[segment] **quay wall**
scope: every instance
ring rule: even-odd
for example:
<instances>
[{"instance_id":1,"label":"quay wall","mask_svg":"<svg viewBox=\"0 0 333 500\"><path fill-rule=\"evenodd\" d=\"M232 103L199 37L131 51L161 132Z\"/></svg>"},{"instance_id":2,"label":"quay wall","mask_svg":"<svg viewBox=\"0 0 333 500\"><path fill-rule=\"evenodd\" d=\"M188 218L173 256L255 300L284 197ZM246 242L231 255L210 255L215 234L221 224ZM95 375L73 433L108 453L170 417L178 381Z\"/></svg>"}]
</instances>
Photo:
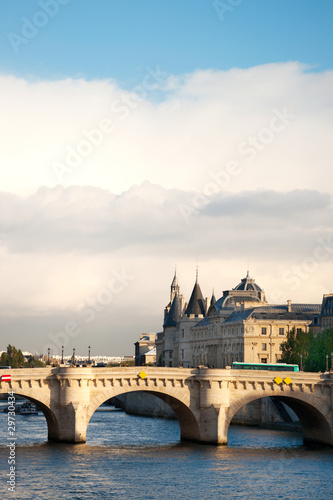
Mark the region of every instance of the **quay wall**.
<instances>
[{"instance_id":1,"label":"quay wall","mask_svg":"<svg viewBox=\"0 0 333 500\"><path fill-rule=\"evenodd\" d=\"M232 424L237 425L260 426L268 426L272 425L278 427L278 424L282 424L282 428L285 423L291 424L299 422L297 417L293 411L285 405L283 409L277 409L269 396L252 402L246 405L239 410L232 420ZM115 398L115 404L121 406L129 414L147 417L170 419L176 419L176 415L168 404L159 398L149 393L133 392L120 395Z\"/></svg>"}]
</instances>

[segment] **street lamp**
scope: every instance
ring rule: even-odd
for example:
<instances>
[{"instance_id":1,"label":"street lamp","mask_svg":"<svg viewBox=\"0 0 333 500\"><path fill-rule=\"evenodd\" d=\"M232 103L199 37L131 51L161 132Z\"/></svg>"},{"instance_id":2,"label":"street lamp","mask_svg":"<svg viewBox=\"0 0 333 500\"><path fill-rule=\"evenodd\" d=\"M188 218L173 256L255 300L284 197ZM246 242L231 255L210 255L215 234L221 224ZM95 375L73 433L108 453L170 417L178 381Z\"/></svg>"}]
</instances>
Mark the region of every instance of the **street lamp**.
<instances>
[{"instance_id":1,"label":"street lamp","mask_svg":"<svg viewBox=\"0 0 333 500\"><path fill-rule=\"evenodd\" d=\"M50 348L48 348L48 366L50 363Z\"/></svg>"},{"instance_id":2,"label":"street lamp","mask_svg":"<svg viewBox=\"0 0 333 500\"><path fill-rule=\"evenodd\" d=\"M300 363L301 367L300 365L300 370L303 371L303 367L302 360L303 356L304 355L300 354Z\"/></svg>"},{"instance_id":3,"label":"street lamp","mask_svg":"<svg viewBox=\"0 0 333 500\"><path fill-rule=\"evenodd\" d=\"M229 349L228 347L227 354L227 365L230 366L230 360L229 353Z\"/></svg>"},{"instance_id":4,"label":"street lamp","mask_svg":"<svg viewBox=\"0 0 333 500\"><path fill-rule=\"evenodd\" d=\"M91 356L90 358L91 352L91 346L88 346L89 351L88 354L88 364L91 364Z\"/></svg>"},{"instance_id":5,"label":"street lamp","mask_svg":"<svg viewBox=\"0 0 333 500\"><path fill-rule=\"evenodd\" d=\"M328 354L326 354L326 372L328 372Z\"/></svg>"},{"instance_id":6,"label":"street lamp","mask_svg":"<svg viewBox=\"0 0 333 500\"><path fill-rule=\"evenodd\" d=\"M62 353L61 364L64 364L64 346L62 346Z\"/></svg>"},{"instance_id":7,"label":"street lamp","mask_svg":"<svg viewBox=\"0 0 333 500\"><path fill-rule=\"evenodd\" d=\"M75 348L73 348L72 363L72 365L75 365Z\"/></svg>"}]
</instances>

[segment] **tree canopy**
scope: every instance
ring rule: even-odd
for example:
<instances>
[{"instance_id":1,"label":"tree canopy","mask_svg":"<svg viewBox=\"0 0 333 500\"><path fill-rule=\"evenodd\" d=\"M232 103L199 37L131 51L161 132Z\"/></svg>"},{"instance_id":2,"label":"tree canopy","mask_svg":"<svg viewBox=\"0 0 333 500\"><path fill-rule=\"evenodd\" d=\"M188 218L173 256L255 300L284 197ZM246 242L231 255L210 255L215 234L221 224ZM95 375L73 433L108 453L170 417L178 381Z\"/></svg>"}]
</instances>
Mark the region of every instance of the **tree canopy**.
<instances>
[{"instance_id":1,"label":"tree canopy","mask_svg":"<svg viewBox=\"0 0 333 500\"><path fill-rule=\"evenodd\" d=\"M7 351L2 353L0 357L0 366L12 366L10 367L15 368L26 367L24 368L33 367L42 367L46 364L32 356L30 356L27 362L21 350L13 346L9 345L7 347Z\"/></svg>"},{"instance_id":2,"label":"tree canopy","mask_svg":"<svg viewBox=\"0 0 333 500\"><path fill-rule=\"evenodd\" d=\"M287 338L285 342L281 344L282 355L281 358L281 362L300 365L301 355L302 357L304 371L319 371L324 372L326 369L326 355L328 355L328 367L331 368L331 354L333 351L333 329L328 329L321 332L315 333L311 331L307 332L302 331L298 332L293 329L287 334Z\"/></svg>"}]
</instances>

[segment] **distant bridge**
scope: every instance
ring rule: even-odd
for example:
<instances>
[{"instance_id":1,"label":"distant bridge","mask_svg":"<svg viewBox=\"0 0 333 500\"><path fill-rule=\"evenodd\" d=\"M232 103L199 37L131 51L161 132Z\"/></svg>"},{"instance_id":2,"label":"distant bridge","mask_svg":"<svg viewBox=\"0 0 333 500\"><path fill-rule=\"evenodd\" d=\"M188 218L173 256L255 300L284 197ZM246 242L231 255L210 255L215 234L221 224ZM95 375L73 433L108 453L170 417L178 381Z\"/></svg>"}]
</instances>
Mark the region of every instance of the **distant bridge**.
<instances>
[{"instance_id":1,"label":"distant bridge","mask_svg":"<svg viewBox=\"0 0 333 500\"><path fill-rule=\"evenodd\" d=\"M302 425L304 442L320 443L333 446L333 373L281 372L199 368L195 369L143 367L99 368L88 367L82 368L71 368L63 366L54 368L43 368L3 370L2 375L11 373L11 381L0 383L1 393L7 393L10 389L36 403L43 412L47 420L49 440L76 443L86 442L86 432L91 416L102 403L114 396L135 391L143 391L157 396L169 404L178 418L182 439L201 443L226 444L229 425L237 411L251 401L268 396L277 398L288 405L297 415Z\"/></svg>"}]
</instances>

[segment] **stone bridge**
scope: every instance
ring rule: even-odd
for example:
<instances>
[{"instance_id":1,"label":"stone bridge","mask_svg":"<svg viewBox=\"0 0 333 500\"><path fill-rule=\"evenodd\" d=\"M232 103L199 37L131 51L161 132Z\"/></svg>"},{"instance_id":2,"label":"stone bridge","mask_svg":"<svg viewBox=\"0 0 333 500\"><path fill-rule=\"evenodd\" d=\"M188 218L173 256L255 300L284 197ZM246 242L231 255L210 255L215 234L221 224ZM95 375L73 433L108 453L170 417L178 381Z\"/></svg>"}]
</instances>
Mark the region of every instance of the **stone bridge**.
<instances>
[{"instance_id":1,"label":"stone bridge","mask_svg":"<svg viewBox=\"0 0 333 500\"><path fill-rule=\"evenodd\" d=\"M282 372L199 368L194 369L142 367L98 368L89 367L75 368L62 366L53 368L46 368L2 370L1 375L11 374L11 382L0 381L1 394L11 390L37 404L44 414L47 420L49 440L76 443L86 442L86 432L91 416L100 405L111 397L134 391L144 391L159 397L170 405L178 418L182 440L216 444L227 444L228 429L232 419L239 409L248 403L257 399L270 396L277 398L291 407L300 419L303 429L304 442L309 442L333 445L333 373Z\"/></svg>"}]
</instances>

